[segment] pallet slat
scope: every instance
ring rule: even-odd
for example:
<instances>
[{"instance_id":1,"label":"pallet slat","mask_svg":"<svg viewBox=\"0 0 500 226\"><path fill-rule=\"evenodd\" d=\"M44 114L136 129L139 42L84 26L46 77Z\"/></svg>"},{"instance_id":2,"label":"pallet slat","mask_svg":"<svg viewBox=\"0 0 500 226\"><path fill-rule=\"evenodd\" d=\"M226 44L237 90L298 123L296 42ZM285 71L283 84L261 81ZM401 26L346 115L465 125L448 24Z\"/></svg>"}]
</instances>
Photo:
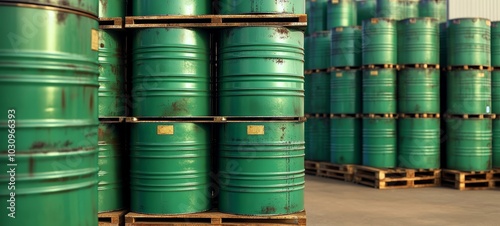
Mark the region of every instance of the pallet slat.
<instances>
[{"instance_id":1,"label":"pallet slat","mask_svg":"<svg viewBox=\"0 0 500 226\"><path fill-rule=\"evenodd\" d=\"M123 29L123 18L121 17L113 17L111 18L99 18L99 28L102 29Z\"/></svg>"},{"instance_id":2,"label":"pallet slat","mask_svg":"<svg viewBox=\"0 0 500 226\"><path fill-rule=\"evenodd\" d=\"M469 171L447 170L443 170L442 175L442 182L444 186L453 188L457 189L461 191L468 190L484 190L496 188L500 185L500 170L498 169L487 171Z\"/></svg>"},{"instance_id":3,"label":"pallet slat","mask_svg":"<svg viewBox=\"0 0 500 226\"><path fill-rule=\"evenodd\" d=\"M124 220L125 214L129 211L123 210L119 210L117 211L116 211L101 213L98 214L98 225L101 226L119 226L123 225L125 221Z\"/></svg>"},{"instance_id":4,"label":"pallet slat","mask_svg":"<svg viewBox=\"0 0 500 226\"><path fill-rule=\"evenodd\" d=\"M441 170L437 169L426 170L406 169L399 168L393 169L382 169L364 166L355 166L354 171L354 182L357 183L380 189L414 188L432 187L439 186L441 182Z\"/></svg>"}]
</instances>

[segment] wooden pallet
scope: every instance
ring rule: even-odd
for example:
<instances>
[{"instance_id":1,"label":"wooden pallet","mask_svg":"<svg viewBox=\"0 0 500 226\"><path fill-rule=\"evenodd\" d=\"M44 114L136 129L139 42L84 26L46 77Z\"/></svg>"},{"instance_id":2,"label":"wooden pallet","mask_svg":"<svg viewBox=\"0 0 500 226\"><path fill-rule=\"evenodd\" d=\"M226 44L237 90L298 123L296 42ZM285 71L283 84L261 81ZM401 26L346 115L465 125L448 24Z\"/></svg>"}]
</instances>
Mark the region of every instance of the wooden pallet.
<instances>
[{"instance_id":1,"label":"wooden pallet","mask_svg":"<svg viewBox=\"0 0 500 226\"><path fill-rule=\"evenodd\" d=\"M343 67L333 67L329 68L329 70L330 72L335 71L353 70L360 70L361 68L362 67L349 66L345 66Z\"/></svg>"},{"instance_id":2,"label":"wooden pallet","mask_svg":"<svg viewBox=\"0 0 500 226\"><path fill-rule=\"evenodd\" d=\"M440 69L440 65L438 64L409 64L405 65L399 65L400 70L401 69L410 68L414 68L431 69Z\"/></svg>"},{"instance_id":3,"label":"wooden pallet","mask_svg":"<svg viewBox=\"0 0 500 226\"><path fill-rule=\"evenodd\" d=\"M134 213L133 212L129 213L125 216L125 226L161 226L166 225L170 226L205 225L230 225L234 226L253 225L268 225L272 226L285 225L291 226L289 225L306 226L306 212L304 211L295 214L271 216L251 216L227 214L213 211L200 213L190 214L166 215L154 215Z\"/></svg>"},{"instance_id":4,"label":"wooden pallet","mask_svg":"<svg viewBox=\"0 0 500 226\"><path fill-rule=\"evenodd\" d=\"M99 117L99 122L102 123L121 123L127 120L127 117Z\"/></svg>"},{"instance_id":5,"label":"wooden pallet","mask_svg":"<svg viewBox=\"0 0 500 226\"><path fill-rule=\"evenodd\" d=\"M98 214L98 225L101 226L123 226L125 221L124 220L125 214L129 211L123 210L120 210L116 211L101 213Z\"/></svg>"},{"instance_id":6,"label":"wooden pallet","mask_svg":"<svg viewBox=\"0 0 500 226\"><path fill-rule=\"evenodd\" d=\"M493 69L493 67L480 65L462 65L458 66L448 66L447 68L449 71L454 70L487 70L492 71Z\"/></svg>"},{"instance_id":7,"label":"wooden pallet","mask_svg":"<svg viewBox=\"0 0 500 226\"><path fill-rule=\"evenodd\" d=\"M320 162L312 161L310 161L306 160L305 163L304 168L305 166L305 173L311 175L318 175L319 171L318 171L320 167Z\"/></svg>"},{"instance_id":8,"label":"wooden pallet","mask_svg":"<svg viewBox=\"0 0 500 226\"><path fill-rule=\"evenodd\" d=\"M329 115L331 114L321 113L316 113L312 114L305 114L305 117L308 118L329 118Z\"/></svg>"},{"instance_id":9,"label":"wooden pallet","mask_svg":"<svg viewBox=\"0 0 500 226\"><path fill-rule=\"evenodd\" d=\"M364 166L354 166L354 183L360 184L380 189L414 188L433 187L439 186L441 182L441 169L436 169L425 170L423 169L404 169L400 168L392 169L383 169Z\"/></svg>"},{"instance_id":10,"label":"wooden pallet","mask_svg":"<svg viewBox=\"0 0 500 226\"><path fill-rule=\"evenodd\" d=\"M396 118L397 116L397 114L364 114L363 117L370 118Z\"/></svg>"},{"instance_id":11,"label":"wooden pallet","mask_svg":"<svg viewBox=\"0 0 500 226\"><path fill-rule=\"evenodd\" d=\"M461 191L466 190L483 190L492 189L499 186L500 182L500 170L496 169L497 170L483 171L469 171L447 170L443 170L442 175L442 182L444 186L451 187L457 189Z\"/></svg>"},{"instance_id":12,"label":"wooden pallet","mask_svg":"<svg viewBox=\"0 0 500 226\"><path fill-rule=\"evenodd\" d=\"M307 117L258 117L260 116L252 117L228 116L198 116L188 117L184 116L180 117L170 117L164 116L166 117L130 117L126 118L126 122L130 123L153 122L179 122L202 123L219 123L242 122L279 122L283 121L294 122L305 122Z\"/></svg>"},{"instance_id":13,"label":"wooden pallet","mask_svg":"<svg viewBox=\"0 0 500 226\"><path fill-rule=\"evenodd\" d=\"M420 114L409 114L405 113L403 114L399 114L398 117L401 118L440 118L440 114L430 114L426 113Z\"/></svg>"},{"instance_id":14,"label":"wooden pallet","mask_svg":"<svg viewBox=\"0 0 500 226\"><path fill-rule=\"evenodd\" d=\"M111 18L99 18L99 28L102 29L123 29L123 18L121 17L113 17Z\"/></svg>"},{"instance_id":15,"label":"wooden pallet","mask_svg":"<svg viewBox=\"0 0 500 226\"><path fill-rule=\"evenodd\" d=\"M390 69L399 69L399 66L394 64L382 64L378 65L366 65L361 68L366 69L375 69L379 68Z\"/></svg>"},{"instance_id":16,"label":"wooden pallet","mask_svg":"<svg viewBox=\"0 0 500 226\"><path fill-rule=\"evenodd\" d=\"M214 28L240 27L255 26L270 26L291 27L303 29L307 26L307 14L253 14L251 15L175 15L153 16L127 16L125 20L125 28L154 28L177 27L191 27Z\"/></svg>"},{"instance_id":17,"label":"wooden pallet","mask_svg":"<svg viewBox=\"0 0 500 226\"><path fill-rule=\"evenodd\" d=\"M362 114L330 114L329 117L332 118L361 118L362 116Z\"/></svg>"},{"instance_id":18,"label":"wooden pallet","mask_svg":"<svg viewBox=\"0 0 500 226\"><path fill-rule=\"evenodd\" d=\"M353 181L354 169L354 165L346 165L327 163L320 163L320 164L317 175L318 176L336 179L342 180L347 182L351 182Z\"/></svg>"},{"instance_id":19,"label":"wooden pallet","mask_svg":"<svg viewBox=\"0 0 500 226\"><path fill-rule=\"evenodd\" d=\"M312 70L305 70L304 73L305 75L309 75L319 73L325 73L329 72L329 69L314 69Z\"/></svg>"},{"instance_id":20,"label":"wooden pallet","mask_svg":"<svg viewBox=\"0 0 500 226\"><path fill-rule=\"evenodd\" d=\"M496 114L471 114L451 115L449 114L444 116L447 118L455 118L470 119L468 118L475 119L482 119L487 118L496 119Z\"/></svg>"}]
</instances>

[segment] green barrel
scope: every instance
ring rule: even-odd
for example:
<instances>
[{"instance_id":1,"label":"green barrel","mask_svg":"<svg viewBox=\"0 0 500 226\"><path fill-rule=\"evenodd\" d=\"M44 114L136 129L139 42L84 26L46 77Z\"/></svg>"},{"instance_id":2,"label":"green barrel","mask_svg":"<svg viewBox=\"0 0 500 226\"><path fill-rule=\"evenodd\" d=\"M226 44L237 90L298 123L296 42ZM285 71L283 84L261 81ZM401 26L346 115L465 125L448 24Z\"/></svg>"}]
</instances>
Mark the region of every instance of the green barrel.
<instances>
[{"instance_id":1,"label":"green barrel","mask_svg":"<svg viewBox=\"0 0 500 226\"><path fill-rule=\"evenodd\" d=\"M397 103L396 99L397 95L397 69L363 69L362 88L362 109L364 114L382 114L397 113Z\"/></svg>"},{"instance_id":2,"label":"green barrel","mask_svg":"<svg viewBox=\"0 0 500 226\"><path fill-rule=\"evenodd\" d=\"M305 90L304 109L306 114L310 114L315 112L313 112L312 102L314 97L312 95L312 75L310 74L306 75L305 76L304 82L305 86Z\"/></svg>"},{"instance_id":3,"label":"green barrel","mask_svg":"<svg viewBox=\"0 0 500 226\"><path fill-rule=\"evenodd\" d=\"M98 0L88 0L84 1L80 0L43 0L43 2L40 0L2 0L2 2L12 2L24 4L28 4L35 8L44 8L45 6L52 7L56 7L62 10L69 10L76 11L97 17L99 9ZM36 19L44 19L46 17L42 18L42 15L36 15L40 17ZM63 14L59 14L60 18L65 16ZM35 22L41 23L43 20L38 20ZM25 6L29 7L28 5ZM29 15L32 16L34 15Z\"/></svg>"},{"instance_id":4,"label":"green barrel","mask_svg":"<svg viewBox=\"0 0 500 226\"><path fill-rule=\"evenodd\" d=\"M130 163L130 188L131 202L130 210L134 212L153 214L175 214L201 212L211 208L210 171L210 162L211 132L210 125L205 124L170 122L155 122L151 123L139 123L131 124Z\"/></svg>"},{"instance_id":5,"label":"green barrel","mask_svg":"<svg viewBox=\"0 0 500 226\"><path fill-rule=\"evenodd\" d=\"M439 50L440 56L440 64L441 68L446 68L448 62L447 61L447 23L445 22L439 24L439 40L440 52Z\"/></svg>"},{"instance_id":6,"label":"green barrel","mask_svg":"<svg viewBox=\"0 0 500 226\"><path fill-rule=\"evenodd\" d=\"M99 0L99 17L105 18L116 17L124 17L126 13L126 3L128 2L121 0Z\"/></svg>"},{"instance_id":7,"label":"green barrel","mask_svg":"<svg viewBox=\"0 0 500 226\"><path fill-rule=\"evenodd\" d=\"M328 0L308 0L306 1L307 7L307 22L308 24L306 32L309 35L313 35L315 32L322 31L326 30L327 25L326 21L327 17L327 4Z\"/></svg>"},{"instance_id":8,"label":"green barrel","mask_svg":"<svg viewBox=\"0 0 500 226\"><path fill-rule=\"evenodd\" d=\"M278 0L274 1L264 0L219 0L218 3L219 14L259 14L265 13L288 14L305 14L305 0ZM206 0L202 0L209 3L212 1Z\"/></svg>"},{"instance_id":9,"label":"green barrel","mask_svg":"<svg viewBox=\"0 0 500 226\"><path fill-rule=\"evenodd\" d=\"M448 20L447 38L448 66L460 66L464 65L477 66L491 66L490 56L491 58L491 33L490 20L481 18L461 18L461 19Z\"/></svg>"},{"instance_id":10,"label":"green barrel","mask_svg":"<svg viewBox=\"0 0 500 226\"><path fill-rule=\"evenodd\" d=\"M99 117L126 116L126 101L124 78L124 66L122 52L123 41L121 32L106 30L99 30Z\"/></svg>"},{"instance_id":11,"label":"green barrel","mask_svg":"<svg viewBox=\"0 0 500 226\"><path fill-rule=\"evenodd\" d=\"M494 119L492 123L493 123L492 140L493 138L492 155L492 159L493 157L492 163L492 167L495 168L500 168L500 119Z\"/></svg>"},{"instance_id":12,"label":"green barrel","mask_svg":"<svg viewBox=\"0 0 500 226\"><path fill-rule=\"evenodd\" d=\"M304 148L304 122L243 122L241 123L229 123L222 125L220 130L219 159L219 180L220 184L219 203L219 211L227 213L249 215L273 215L290 214L304 210Z\"/></svg>"},{"instance_id":13,"label":"green barrel","mask_svg":"<svg viewBox=\"0 0 500 226\"><path fill-rule=\"evenodd\" d=\"M362 66L362 54L361 47L362 49L361 26L352 26L348 27L337 27L331 30L330 61L330 67L358 67Z\"/></svg>"},{"instance_id":14,"label":"green barrel","mask_svg":"<svg viewBox=\"0 0 500 226\"><path fill-rule=\"evenodd\" d=\"M362 165L367 166L381 168L393 168L397 166L397 126L395 118L363 118L362 129Z\"/></svg>"},{"instance_id":15,"label":"green barrel","mask_svg":"<svg viewBox=\"0 0 500 226\"><path fill-rule=\"evenodd\" d=\"M383 18L371 18L373 19L363 21L362 36L362 59L363 65L368 65L397 64L397 21Z\"/></svg>"},{"instance_id":16,"label":"green barrel","mask_svg":"<svg viewBox=\"0 0 500 226\"><path fill-rule=\"evenodd\" d=\"M492 166L492 119L476 119L448 118L446 120L446 130L448 134L447 146L447 168L454 170L467 171L481 171L490 170Z\"/></svg>"},{"instance_id":17,"label":"green barrel","mask_svg":"<svg viewBox=\"0 0 500 226\"><path fill-rule=\"evenodd\" d=\"M491 112L494 114L500 114L500 70L493 70L491 73L491 97L492 105Z\"/></svg>"},{"instance_id":18,"label":"green barrel","mask_svg":"<svg viewBox=\"0 0 500 226\"><path fill-rule=\"evenodd\" d=\"M99 178L98 189L98 212L104 212L122 209L125 208L124 181L126 169L124 163L128 161L128 155L124 152L125 148L124 144L125 136L123 123L100 123L98 132L99 146L99 154L98 158L99 170L98 174Z\"/></svg>"},{"instance_id":19,"label":"green barrel","mask_svg":"<svg viewBox=\"0 0 500 226\"><path fill-rule=\"evenodd\" d=\"M400 20L404 18L406 12L405 1L401 0L377 0L376 5L376 10L377 14L376 17L383 18L387 18L395 20Z\"/></svg>"},{"instance_id":20,"label":"green barrel","mask_svg":"<svg viewBox=\"0 0 500 226\"><path fill-rule=\"evenodd\" d=\"M326 162L330 162L330 150L329 146L330 142L329 132L330 126L329 118L308 118L305 124L305 139L306 143L305 154L305 158L306 160Z\"/></svg>"},{"instance_id":21,"label":"green barrel","mask_svg":"<svg viewBox=\"0 0 500 226\"><path fill-rule=\"evenodd\" d=\"M326 69L330 67L330 57L331 39L332 39L331 35L332 31L320 31L322 32L317 32L312 36L310 44L309 49L307 50L309 54L306 57L309 62L307 66L311 69Z\"/></svg>"},{"instance_id":22,"label":"green barrel","mask_svg":"<svg viewBox=\"0 0 500 226\"><path fill-rule=\"evenodd\" d=\"M41 5L2 2L0 6L0 17L4 22L0 31L0 96L0 109L3 115L0 121L0 130L2 150L0 154L1 176L0 198L4 204L0 220L2 225L15 226L38 225L65 226L97 226L98 141L98 45L97 1L65 1L65 5L58 5L59 1L47 0ZM76 9L94 14L92 16L67 9ZM39 1L17 1L27 3L34 3Z\"/></svg>"},{"instance_id":23,"label":"green barrel","mask_svg":"<svg viewBox=\"0 0 500 226\"><path fill-rule=\"evenodd\" d=\"M398 113L420 114L423 113L440 114L440 69L406 68L399 71L398 78Z\"/></svg>"},{"instance_id":24,"label":"green barrel","mask_svg":"<svg viewBox=\"0 0 500 226\"><path fill-rule=\"evenodd\" d=\"M404 11L402 17L399 19L402 20L410 18L418 18L419 16L419 4L420 0L399 0L402 1L403 6L402 6Z\"/></svg>"},{"instance_id":25,"label":"green barrel","mask_svg":"<svg viewBox=\"0 0 500 226\"><path fill-rule=\"evenodd\" d=\"M212 115L211 107L210 60L210 34L202 30L178 28L154 28L150 29L143 29L136 32L133 38L132 59L133 70L132 77L132 110L133 116L205 116Z\"/></svg>"},{"instance_id":26,"label":"green barrel","mask_svg":"<svg viewBox=\"0 0 500 226\"><path fill-rule=\"evenodd\" d=\"M328 1L327 10L327 30L335 27L348 26L353 26L357 25L357 16L356 5L355 0L334 0L332 1Z\"/></svg>"},{"instance_id":27,"label":"green barrel","mask_svg":"<svg viewBox=\"0 0 500 226\"><path fill-rule=\"evenodd\" d=\"M309 75L311 83L310 98L309 100L311 105L311 109L312 113L328 113L330 109L330 77L329 73L325 72L319 72L321 73L316 73Z\"/></svg>"},{"instance_id":28,"label":"green barrel","mask_svg":"<svg viewBox=\"0 0 500 226\"><path fill-rule=\"evenodd\" d=\"M212 1L208 0L181 0L183 1L175 0L132 0L132 12L133 16L142 16L165 15L200 15L211 14L212 5Z\"/></svg>"},{"instance_id":29,"label":"green barrel","mask_svg":"<svg viewBox=\"0 0 500 226\"><path fill-rule=\"evenodd\" d=\"M425 64L439 65L439 49L440 51L439 42L439 30L437 20L432 18L412 18L399 21L398 28L398 64L402 65Z\"/></svg>"},{"instance_id":30,"label":"green barrel","mask_svg":"<svg viewBox=\"0 0 500 226\"><path fill-rule=\"evenodd\" d=\"M307 70L312 70L311 63L312 59L309 59L310 51L313 48L312 43L312 37L310 36L306 36L304 39L304 69Z\"/></svg>"},{"instance_id":31,"label":"green barrel","mask_svg":"<svg viewBox=\"0 0 500 226\"><path fill-rule=\"evenodd\" d=\"M282 27L241 27L222 30L218 57L219 63L218 85L219 93L219 114L226 116L304 116L304 70L303 66L304 58L304 36L303 32Z\"/></svg>"},{"instance_id":32,"label":"green barrel","mask_svg":"<svg viewBox=\"0 0 500 226\"><path fill-rule=\"evenodd\" d=\"M491 86L491 72L487 70L454 70L452 71L448 71L447 80L447 110L448 114L490 114L491 112L492 97Z\"/></svg>"},{"instance_id":33,"label":"green barrel","mask_svg":"<svg viewBox=\"0 0 500 226\"><path fill-rule=\"evenodd\" d=\"M358 0L356 1L357 15L357 24L358 26L362 26L362 21L370 19L376 17L377 1L375 0Z\"/></svg>"},{"instance_id":34,"label":"green barrel","mask_svg":"<svg viewBox=\"0 0 500 226\"><path fill-rule=\"evenodd\" d=\"M330 113L335 114L354 114L361 113L362 83L362 78L361 71L356 69L351 69L349 70L335 70L330 73Z\"/></svg>"},{"instance_id":35,"label":"green barrel","mask_svg":"<svg viewBox=\"0 0 500 226\"><path fill-rule=\"evenodd\" d=\"M435 18L437 19L439 23L446 22L447 20L447 0L420 0L418 5L418 9L419 17L428 17Z\"/></svg>"},{"instance_id":36,"label":"green barrel","mask_svg":"<svg viewBox=\"0 0 500 226\"><path fill-rule=\"evenodd\" d=\"M418 169L440 169L440 118L398 118L398 166L403 168Z\"/></svg>"},{"instance_id":37,"label":"green barrel","mask_svg":"<svg viewBox=\"0 0 500 226\"><path fill-rule=\"evenodd\" d=\"M330 118L330 162L336 164L361 164L361 118Z\"/></svg>"},{"instance_id":38,"label":"green barrel","mask_svg":"<svg viewBox=\"0 0 500 226\"><path fill-rule=\"evenodd\" d=\"M492 22L491 27L491 66L496 67L500 67L500 21L495 21L497 22Z\"/></svg>"}]
</instances>

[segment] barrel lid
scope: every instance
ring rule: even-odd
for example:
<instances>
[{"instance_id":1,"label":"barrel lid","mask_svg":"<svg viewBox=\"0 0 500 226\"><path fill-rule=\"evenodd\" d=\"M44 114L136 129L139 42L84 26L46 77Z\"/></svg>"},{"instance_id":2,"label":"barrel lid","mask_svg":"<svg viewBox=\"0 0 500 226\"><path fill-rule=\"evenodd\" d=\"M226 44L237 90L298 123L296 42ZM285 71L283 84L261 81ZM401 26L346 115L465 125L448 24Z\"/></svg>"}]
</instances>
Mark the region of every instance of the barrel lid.
<instances>
[{"instance_id":1,"label":"barrel lid","mask_svg":"<svg viewBox=\"0 0 500 226\"><path fill-rule=\"evenodd\" d=\"M98 13L98 0L83 0L85 1L79 0L40 0L0 0L0 4L8 3L15 4L30 4L21 6L24 7L30 7L31 4L33 8L34 7L38 7L49 6L66 9L71 10L79 11L80 12L89 14L93 16L97 17Z\"/></svg>"}]
</instances>

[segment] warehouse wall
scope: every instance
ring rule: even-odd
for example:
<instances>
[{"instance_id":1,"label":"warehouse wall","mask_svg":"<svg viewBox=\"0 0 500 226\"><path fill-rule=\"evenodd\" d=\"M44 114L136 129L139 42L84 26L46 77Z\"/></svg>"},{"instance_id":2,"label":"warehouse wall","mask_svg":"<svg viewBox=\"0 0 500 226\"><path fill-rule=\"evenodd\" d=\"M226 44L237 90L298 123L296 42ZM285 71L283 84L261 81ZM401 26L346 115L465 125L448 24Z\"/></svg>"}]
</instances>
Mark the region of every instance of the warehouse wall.
<instances>
[{"instance_id":1,"label":"warehouse wall","mask_svg":"<svg viewBox=\"0 0 500 226\"><path fill-rule=\"evenodd\" d=\"M500 12L499 14L500 6L500 0L448 0L448 18L451 19L467 17L478 17L487 18L493 21L500 21Z\"/></svg>"}]
</instances>

